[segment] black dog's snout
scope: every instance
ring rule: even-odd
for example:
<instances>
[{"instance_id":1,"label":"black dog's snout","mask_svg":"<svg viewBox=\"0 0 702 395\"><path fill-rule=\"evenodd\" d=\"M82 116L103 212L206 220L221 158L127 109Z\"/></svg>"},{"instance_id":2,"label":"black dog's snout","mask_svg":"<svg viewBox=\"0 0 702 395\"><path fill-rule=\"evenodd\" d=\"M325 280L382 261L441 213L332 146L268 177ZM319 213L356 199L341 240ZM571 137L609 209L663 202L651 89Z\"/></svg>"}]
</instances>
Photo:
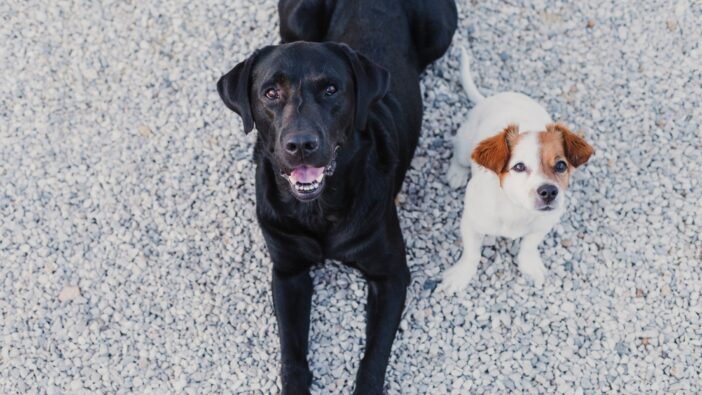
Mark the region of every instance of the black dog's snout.
<instances>
[{"instance_id":1,"label":"black dog's snout","mask_svg":"<svg viewBox=\"0 0 702 395\"><path fill-rule=\"evenodd\" d=\"M283 145L286 152L291 155L299 155L297 154L309 155L315 152L319 147L319 137L313 134L305 133L303 134L293 134L286 137Z\"/></svg>"},{"instance_id":2,"label":"black dog's snout","mask_svg":"<svg viewBox=\"0 0 702 395\"><path fill-rule=\"evenodd\" d=\"M549 203L553 201L557 197L558 193L558 188L551 184L544 184L537 189L537 192L540 197L545 203Z\"/></svg>"}]
</instances>

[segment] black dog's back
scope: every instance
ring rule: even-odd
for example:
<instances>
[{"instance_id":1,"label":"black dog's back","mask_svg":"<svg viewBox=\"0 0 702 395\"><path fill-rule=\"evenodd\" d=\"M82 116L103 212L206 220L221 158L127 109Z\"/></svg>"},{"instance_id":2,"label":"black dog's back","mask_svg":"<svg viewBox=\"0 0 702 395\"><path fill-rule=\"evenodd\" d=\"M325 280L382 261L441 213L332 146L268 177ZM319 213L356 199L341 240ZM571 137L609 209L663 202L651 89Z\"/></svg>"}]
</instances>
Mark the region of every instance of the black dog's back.
<instances>
[{"instance_id":1,"label":"black dog's back","mask_svg":"<svg viewBox=\"0 0 702 395\"><path fill-rule=\"evenodd\" d=\"M450 44L457 25L457 12L454 0L280 0L278 5L280 17L280 34L283 42L304 41L332 41L343 42L358 50L379 64L390 69L392 58L398 55L405 58L420 73L426 66L443 55Z\"/></svg>"},{"instance_id":2,"label":"black dog's back","mask_svg":"<svg viewBox=\"0 0 702 395\"><path fill-rule=\"evenodd\" d=\"M390 88L386 97L383 101L392 115L398 133L397 138L399 159L397 192L408 168L418 141L422 118L422 104L418 77L426 66L443 55L449 46L457 24L457 12L454 0L280 0L279 5L281 39L285 42L300 41L331 41L345 43L385 68L390 72Z\"/></svg>"}]
</instances>

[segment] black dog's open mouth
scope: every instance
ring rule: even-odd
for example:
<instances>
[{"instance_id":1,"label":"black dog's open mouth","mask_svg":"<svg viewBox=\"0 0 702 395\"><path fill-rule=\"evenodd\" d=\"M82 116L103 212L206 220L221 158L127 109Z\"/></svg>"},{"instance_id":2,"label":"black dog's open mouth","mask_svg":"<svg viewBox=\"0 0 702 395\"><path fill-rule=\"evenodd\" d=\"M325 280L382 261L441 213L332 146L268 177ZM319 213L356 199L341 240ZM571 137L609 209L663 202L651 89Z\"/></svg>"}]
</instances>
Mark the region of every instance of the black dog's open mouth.
<instances>
[{"instance_id":1,"label":"black dog's open mouth","mask_svg":"<svg viewBox=\"0 0 702 395\"><path fill-rule=\"evenodd\" d=\"M305 165L298 166L287 173L283 172L280 175L290 183L292 193L298 200L305 201L310 201L315 199L320 196L324 188L325 177L333 174L336 166L336 162L334 158L325 167L316 167Z\"/></svg>"},{"instance_id":2,"label":"black dog's open mouth","mask_svg":"<svg viewBox=\"0 0 702 395\"><path fill-rule=\"evenodd\" d=\"M283 177L287 179L290 184L293 194L299 199L304 201L311 200L319 196L323 189L325 173L326 167L314 167L303 165L294 169L288 174L282 173Z\"/></svg>"}]
</instances>

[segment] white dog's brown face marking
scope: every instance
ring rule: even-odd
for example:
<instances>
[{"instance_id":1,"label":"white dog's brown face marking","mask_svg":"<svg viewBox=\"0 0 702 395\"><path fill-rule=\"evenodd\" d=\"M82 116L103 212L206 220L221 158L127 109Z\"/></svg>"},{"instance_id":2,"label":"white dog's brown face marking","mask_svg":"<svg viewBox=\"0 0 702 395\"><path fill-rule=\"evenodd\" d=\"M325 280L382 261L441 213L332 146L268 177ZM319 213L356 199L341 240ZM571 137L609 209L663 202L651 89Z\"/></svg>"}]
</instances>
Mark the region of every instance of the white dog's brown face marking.
<instances>
[{"instance_id":1,"label":"white dog's brown face marking","mask_svg":"<svg viewBox=\"0 0 702 395\"><path fill-rule=\"evenodd\" d=\"M549 124L544 131L519 133L517 125L511 125L496 135L481 142L472 152L472 159L482 166L498 174L501 186L513 202L526 208L547 211L557 208L563 198L559 198L567 188L570 175L574 169L586 162L593 153L592 147L562 124Z\"/></svg>"},{"instance_id":2,"label":"white dog's brown face marking","mask_svg":"<svg viewBox=\"0 0 702 395\"><path fill-rule=\"evenodd\" d=\"M494 172L499 176L501 181L508 171L507 165L508 165L511 150L517 145L521 137L517 125L511 124L502 131L496 135L480 142L473 151L471 156L473 160L482 166Z\"/></svg>"}]
</instances>

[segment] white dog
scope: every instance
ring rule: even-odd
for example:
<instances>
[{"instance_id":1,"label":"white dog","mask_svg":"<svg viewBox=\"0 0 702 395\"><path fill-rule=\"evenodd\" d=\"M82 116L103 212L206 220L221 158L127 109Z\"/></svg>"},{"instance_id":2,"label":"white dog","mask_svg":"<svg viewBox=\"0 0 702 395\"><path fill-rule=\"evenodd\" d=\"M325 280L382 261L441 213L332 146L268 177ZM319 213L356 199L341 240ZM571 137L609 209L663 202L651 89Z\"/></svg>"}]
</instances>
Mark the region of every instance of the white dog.
<instances>
[{"instance_id":1,"label":"white dog","mask_svg":"<svg viewBox=\"0 0 702 395\"><path fill-rule=\"evenodd\" d=\"M563 214L566 204L565 193L570 175L575 168L586 162L594 151L585 141L561 124L554 124L548 113L535 101L523 94L512 92L502 93L486 98L479 93L471 77L466 51L462 48L461 71L462 84L469 98L476 104L455 137L453 157L447 175L449 184L456 189L466 183L469 164L472 170L472 177L467 185L461 227L464 249L461 259L444 273L440 288L448 293L463 289L475 274L481 257L481 247L484 234L514 238L523 238L517 259L520 270L529 276L539 287L543 285L546 271L538 251L538 245Z\"/></svg>"}]
</instances>

